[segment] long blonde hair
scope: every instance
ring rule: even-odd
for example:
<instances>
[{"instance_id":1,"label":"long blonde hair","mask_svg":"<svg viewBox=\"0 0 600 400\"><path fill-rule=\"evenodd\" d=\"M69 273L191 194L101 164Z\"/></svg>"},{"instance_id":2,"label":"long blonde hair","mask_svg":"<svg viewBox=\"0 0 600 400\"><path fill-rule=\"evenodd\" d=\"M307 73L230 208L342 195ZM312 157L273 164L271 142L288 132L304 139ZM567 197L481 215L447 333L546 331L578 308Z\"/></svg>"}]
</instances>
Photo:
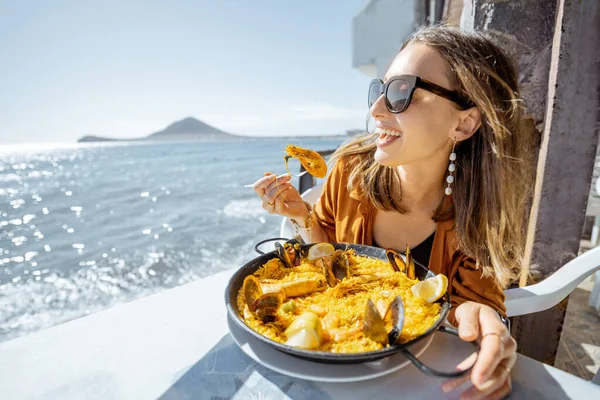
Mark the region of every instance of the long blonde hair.
<instances>
[{"instance_id":1,"label":"long blonde hair","mask_svg":"<svg viewBox=\"0 0 600 400\"><path fill-rule=\"evenodd\" d=\"M501 287L505 287L515 279L522 267L529 205L533 183L533 163L536 139L534 132L524 119L524 110L520 97L516 67L508 55L481 33L460 31L456 28L436 26L422 29L414 33L403 45L403 49L411 43L422 43L438 51L449 67L448 72L453 88L479 108L481 116L481 126L471 138L456 144L455 151L457 155L454 187L451 202L441 201L432 217L435 222L454 218L459 250L476 260L486 276L493 275ZM383 166L374 161L376 134L368 134L339 147L332 159L351 157L353 167L348 183L349 191L358 188L379 210L406 212L401 203L402 197L401 181L397 169ZM441 177L440 189L445 178Z\"/></svg>"}]
</instances>

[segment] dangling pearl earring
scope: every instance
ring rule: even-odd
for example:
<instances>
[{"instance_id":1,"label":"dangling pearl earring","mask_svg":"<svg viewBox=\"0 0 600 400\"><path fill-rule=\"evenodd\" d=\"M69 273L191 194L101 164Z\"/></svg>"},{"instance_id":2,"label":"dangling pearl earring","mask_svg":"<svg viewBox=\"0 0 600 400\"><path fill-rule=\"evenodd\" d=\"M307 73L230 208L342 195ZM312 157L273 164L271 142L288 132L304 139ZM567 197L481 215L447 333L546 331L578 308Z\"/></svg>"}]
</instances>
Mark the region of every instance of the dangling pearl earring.
<instances>
[{"instance_id":1,"label":"dangling pearl earring","mask_svg":"<svg viewBox=\"0 0 600 400\"><path fill-rule=\"evenodd\" d=\"M457 157L455 152L456 138L454 138L453 148L451 153L449 157L450 162L448 168L449 173L445 181L449 184L448 185L445 190L445 194L447 195L451 195L453 191L451 187L452 183L454 182L454 178L453 174L456 168L455 163L454 163Z\"/></svg>"}]
</instances>

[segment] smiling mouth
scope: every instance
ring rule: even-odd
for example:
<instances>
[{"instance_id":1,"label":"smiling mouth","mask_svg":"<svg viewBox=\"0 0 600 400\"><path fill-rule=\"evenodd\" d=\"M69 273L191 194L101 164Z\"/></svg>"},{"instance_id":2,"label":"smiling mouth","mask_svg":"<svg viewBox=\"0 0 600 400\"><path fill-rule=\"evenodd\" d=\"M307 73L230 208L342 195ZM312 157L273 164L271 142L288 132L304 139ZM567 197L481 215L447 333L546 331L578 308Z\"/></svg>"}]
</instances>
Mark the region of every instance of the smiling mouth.
<instances>
[{"instance_id":1,"label":"smiling mouth","mask_svg":"<svg viewBox=\"0 0 600 400\"><path fill-rule=\"evenodd\" d=\"M375 133L379 134L379 139L383 141L390 141L398 138L404 135L403 134L403 133L396 130L386 128L378 127L375 129Z\"/></svg>"}]
</instances>

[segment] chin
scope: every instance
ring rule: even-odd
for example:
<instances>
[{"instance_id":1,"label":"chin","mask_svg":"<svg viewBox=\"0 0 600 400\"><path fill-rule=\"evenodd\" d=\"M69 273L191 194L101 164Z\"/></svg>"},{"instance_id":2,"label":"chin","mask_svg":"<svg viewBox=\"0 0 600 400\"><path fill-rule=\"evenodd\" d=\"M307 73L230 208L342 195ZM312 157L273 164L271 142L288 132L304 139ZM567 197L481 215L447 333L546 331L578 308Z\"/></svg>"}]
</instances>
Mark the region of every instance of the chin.
<instances>
[{"instance_id":1,"label":"chin","mask_svg":"<svg viewBox=\"0 0 600 400\"><path fill-rule=\"evenodd\" d=\"M379 149L377 149L374 155L374 161L383 166L395 166L399 165L393 157Z\"/></svg>"}]
</instances>

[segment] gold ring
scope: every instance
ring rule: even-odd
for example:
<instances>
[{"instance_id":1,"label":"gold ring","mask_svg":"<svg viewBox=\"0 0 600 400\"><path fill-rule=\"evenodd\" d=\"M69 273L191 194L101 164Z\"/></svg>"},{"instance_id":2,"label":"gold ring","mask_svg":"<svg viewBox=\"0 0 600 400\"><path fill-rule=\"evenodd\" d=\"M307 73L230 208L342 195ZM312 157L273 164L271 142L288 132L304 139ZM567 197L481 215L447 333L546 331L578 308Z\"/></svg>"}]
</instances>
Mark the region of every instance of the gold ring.
<instances>
[{"instance_id":1,"label":"gold ring","mask_svg":"<svg viewBox=\"0 0 600 400\"><path fill-rule=\"evenodd\" d=\"M481 339L482 340L487 336L489 336L494 335L499 337L502 342L504 340L501 334L499 333L493 332L489 332L491 333L487 333L482 336Z\"/></svg>"},{"instance_id":2,"label":"gold ring","mask_svg":"<svg viewBox=\"0 0 600 400\"><path fill-rule=\"evenodd\" d=\"M275 205L274 203L270 203L266 201L266 204L272 209L273 209Z\"/></svg>"}]
</instances>

